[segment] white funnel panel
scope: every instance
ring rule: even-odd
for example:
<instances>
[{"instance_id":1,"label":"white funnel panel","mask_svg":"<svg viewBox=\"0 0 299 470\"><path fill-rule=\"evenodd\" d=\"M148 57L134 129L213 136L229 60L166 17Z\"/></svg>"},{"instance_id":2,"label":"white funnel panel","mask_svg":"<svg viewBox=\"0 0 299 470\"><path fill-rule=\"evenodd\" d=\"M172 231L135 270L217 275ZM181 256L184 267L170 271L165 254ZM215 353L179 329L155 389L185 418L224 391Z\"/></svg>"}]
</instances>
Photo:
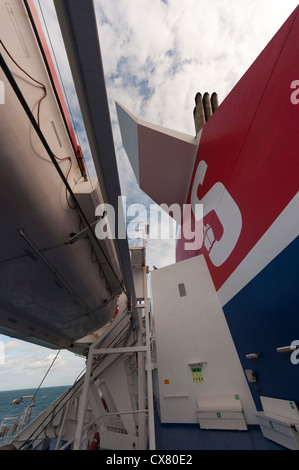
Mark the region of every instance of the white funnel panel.
<instances>
[{"instance_id":1,"label":"white funnel panel","mask_svg":"<svg viewBox=\"0 0 299 470\"><path fill-rule=\"evenodd\" d=\"M117 111L121 132L122 142L130 161L133 170L139 185L140 182L139 173L139 164L138 141L138 123L134 116L129 112L124 109L124 108L117 104Z\"/></svg>"},{"instance_id":2,"label":"white funnel panel","mask_svg":"<svg viewBox=\"0 0 299 470\"><path fill-rule=\"evenodd\" d=\"M197 149L199 141L199 135L197 138L165 128L144 122L136 118L121 105L116 103L117 110L121 134L124 147L126 151L140 188L158 204L165 204L170 205L176 203L182 207L186 202L190 182Z\"/></svg>"}]
</instances>

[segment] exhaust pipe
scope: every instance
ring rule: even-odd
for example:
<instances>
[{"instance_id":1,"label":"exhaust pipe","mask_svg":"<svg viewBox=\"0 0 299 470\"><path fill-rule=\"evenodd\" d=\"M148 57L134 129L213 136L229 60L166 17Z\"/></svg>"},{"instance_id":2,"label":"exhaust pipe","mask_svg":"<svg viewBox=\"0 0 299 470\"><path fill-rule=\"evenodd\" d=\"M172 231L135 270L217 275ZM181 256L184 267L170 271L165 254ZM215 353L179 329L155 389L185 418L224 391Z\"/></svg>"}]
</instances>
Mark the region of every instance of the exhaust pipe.
<instances>
[{"instance_id":1,"label":"exhaust pipe","mask_svg":"<svg viewBox=\"0 0 299 470\"><path fill-rule=\"evenodd\" d=\"M201 93L197 93L195 97L195 107L193 112L196 136L200 130L210 118L219 106L218 101L218 97L217 93L213 92L212 96L210 97L209 93L206 92L202 98Z\"/></svg>"}]
</instances>

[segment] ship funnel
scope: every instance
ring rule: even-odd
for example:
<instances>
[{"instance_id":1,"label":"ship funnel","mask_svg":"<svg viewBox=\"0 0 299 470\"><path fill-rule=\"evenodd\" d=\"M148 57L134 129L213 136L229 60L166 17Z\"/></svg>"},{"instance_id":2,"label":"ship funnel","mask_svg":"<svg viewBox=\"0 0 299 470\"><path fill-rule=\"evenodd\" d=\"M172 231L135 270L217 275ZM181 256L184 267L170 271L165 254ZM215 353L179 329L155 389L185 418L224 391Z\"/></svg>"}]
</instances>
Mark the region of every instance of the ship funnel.
<instances>
[{"instance_id":1,"label":"ship funnel","mask_svg":"<svg viewBox=\"0 0 299 470\"><path fill-rule=\"evenodd\" d=\"M196 136L200 130L210 118L215 111L219 107L218 100L218 95L214 92L211 96L206 92L202 97L201 93L197 93L195 97L195 107L193 112L194 116L194 120L196 133Z\"/></svg>"},{"instance_id":2,"label":"ship funnel","mask_svg":"<svg viewBox=\"0 0 299 470\"><path fill-rule=\"evenodd\" d=\"M212 109L211 101L209 93L206 92L203 97L203 104L205 113L206 121L208 121L208 120L212 115L213 114Z\"/></svg>"},{"instance_id":3,"label":"ship funnel","mask_svg":"<svg viewBox=\"0 0 299 470\"><path fill-rule=\"evenodd\" d=\"M211 101L212 109L213 113L214 113L216 109L217 109L219 105L218 101L218 97L217 93L213 92L211 97Z\"/></svg>"},{"instance_id":4,"label":"ship funnel","mask_svg":"<svg viewBox=\"0 0 299 470\"><path fill-rule=\"evenodd\" d=\"M197 135L199 131L202 127L203 127L206 122L203 104L203 101L201 93L197 93L195 97L195 103L196 105L193 112L194 116L194 120L196 132Z\"/></svg>"}]
</instances>

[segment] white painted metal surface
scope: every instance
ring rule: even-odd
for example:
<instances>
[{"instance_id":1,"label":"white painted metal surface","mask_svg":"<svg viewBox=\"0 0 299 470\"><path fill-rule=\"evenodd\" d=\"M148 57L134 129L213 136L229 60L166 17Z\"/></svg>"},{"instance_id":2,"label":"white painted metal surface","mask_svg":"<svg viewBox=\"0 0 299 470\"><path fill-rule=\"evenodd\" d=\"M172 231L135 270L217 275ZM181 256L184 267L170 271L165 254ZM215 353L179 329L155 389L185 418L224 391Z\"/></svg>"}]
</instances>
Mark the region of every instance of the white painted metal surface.
<instances>
[{"instance_id":1,"label":"white painted metal surface","mask_svg":"<svg viewBox=\"0 0 299 470\"><path fill-rule=\"evenodd\" d=\"M159 395L159 399L162 423L175 422L188 423L197 422L197 399L208 396L218 396L220 390L223 395L239 395L247 424L256 424L257 420L255 415L256 409L221 307L204 258L200 256L152 272L152 285L154 310L155 340L157 359L158 380L159 386L155 393ZM191 364L202 363L198 377L192 375L192 369ZM186 295L181 297L178 286L183 283L185 287Z\"/></svg>"},{"instance_id":2,"label":"white painted metal surface","mask_svg":"<svg viewBox=\"0 0 299 470\"><path fill-rule=\"evenodd\" d=\"M185 203L193 168L197 148L201 134L196 138L192 136L188 135L145 122L136 118L117 102L117 111L123 143L130 161L138 183L143 191L147 194L158 204L165 204L167 205L178 204L182 210ZM181 220L180 217L176 219L176 214L174 213L174 217L180 224Z\"/></svg>"},{"instance_id":3,"label":"white painted metal surface","mask_svg":"<svg viewBox=\"0 0 299 470\"><path fill-rule=\"evenodd\" d=\"M290 400L285 400L268 397L261 397L261 400L263 408L263 412L257 412L257 418L262 432L265 437L291 450L299 450L299 411L294 401Z\"/></svg>"},{"instance_id":4,"label":"white painted metal surface","mask_svg":"<svg viewBox=\"0 0 299 470\"><path fill-rule=\"evenodd\" d=\"M248 428L244 417L242 403L237 394L235 395L223 396L219 395L217 396L201 397L197 399L197 415L199 424L202 429L247 430Z\"/></svg>"}]
</instances>

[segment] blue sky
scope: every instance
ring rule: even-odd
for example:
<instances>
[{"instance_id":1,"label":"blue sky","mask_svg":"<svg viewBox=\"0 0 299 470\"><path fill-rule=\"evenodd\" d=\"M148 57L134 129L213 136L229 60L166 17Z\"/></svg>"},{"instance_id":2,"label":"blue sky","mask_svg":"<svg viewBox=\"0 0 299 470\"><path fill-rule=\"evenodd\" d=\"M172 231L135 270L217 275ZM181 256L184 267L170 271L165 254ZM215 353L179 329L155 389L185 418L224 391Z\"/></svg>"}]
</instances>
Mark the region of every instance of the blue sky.
<instances>
[{"instance_id":1,"label":"blue sky","mask_svg":"<svg viewBox=\"0 0 299 470\"><path fill-rule=\"evenodd\" d=\"M139 189L121 143L115 107L116 100L141 119L189 134L194 135L193 113L194 99L197 92L218 92L220 104L297 5L297 1L265 0L231 0L227 2L214 0L95 0L95 4L114 136L123 194L127 195L129 203L137 202L148 205L152 202ZM37 387L45 374L56 352L1 336L0 340L5 344L5 360L0 366L0 390ZM41 5L52 41L79 138L91 176L94 171L66 58L52 2L48 0L35 0L38 10ZM64 350L59 355L52 372L46 379L44 386L71 384L83 369L86 361ZM148 244L148 265L161 267L174 262L174 241L155 241Z\"/></svg>"}]
</instances>

